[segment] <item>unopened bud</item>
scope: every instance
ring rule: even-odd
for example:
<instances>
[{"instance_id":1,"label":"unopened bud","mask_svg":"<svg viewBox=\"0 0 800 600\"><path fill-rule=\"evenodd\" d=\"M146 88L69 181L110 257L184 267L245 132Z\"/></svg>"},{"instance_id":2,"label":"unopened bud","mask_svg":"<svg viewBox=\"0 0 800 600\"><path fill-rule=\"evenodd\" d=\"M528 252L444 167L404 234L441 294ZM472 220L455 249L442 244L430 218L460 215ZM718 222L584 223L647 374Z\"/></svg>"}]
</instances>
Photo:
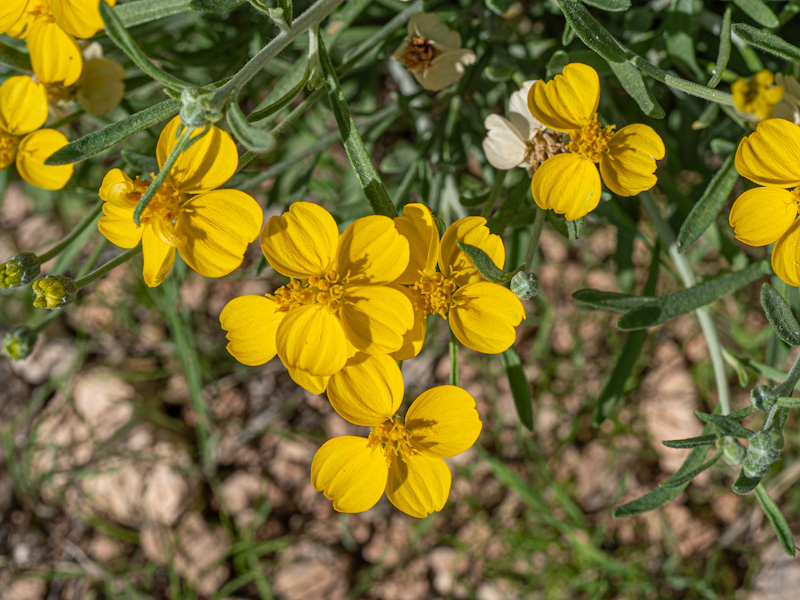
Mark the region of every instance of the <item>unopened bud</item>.
<instances>
[{"instance_id":1,"label":"unopened bud","mask_svg":"<svg viewBox=\"0 0 800 600\"><path fill-rule=\"evenodd\" d=\"M37 338L36 333L26 326L20 326L10 330L3 336L2 347L2 354L3 354L14 360L21 360L27 358L32 351Z\"/></svg>"},{"instance_id":2,"label":"unopened bud","mask_svg":"<svg viewBox=\"0 0 800 600\"><path fill-rule=\"evenodd\" d=\"M765 411L769 410L775 403L777 399L777 396L769 386L763 385L759 385L752 390L750 395L751 403L754 407L760 410Z\"/></svg>"},{"instance_id":3,"label":"unopened bud","mask_svg":"<svg viewBox=\"0 0 800 600\"><path fill-rule=\"evenodd\" d=\"M782 445L782 435L781 438L781 448L776 448L772 433L774 432L759 431L750 439L746 457L743 463L743 474L748 477L755 478L763 478L768 472L770 467L780 456Z\"/></svg>"},{"instance_id":4,"label":"unopened bud","mask_svg":"<svg viewBox=\"0 0 800 600\"><path fill-rule=\"evenodd\" d=\"M722 453L723 460L728 464L733 466L742 464L746 456L748 450L742 444L732 437L723 437L718 440L717 444L718 448Z\"/></svg>"},{"instance_id":5,"label":"unopened bud","mask_svg":"<svg viewBox=\"0 0 800 600\"><path fill-rule=\"evenodd\" d=\"M72 278L57 275L35 280L32 286L34 294L34 306L51 310L61 308L74 300L77 294L77 289Z\"/></svg>"},{"instance_id":6,"label":"unopened bud","mask_svg":"<svg viewBox=\"0 0 800 600\"><path fill-rule=\"evenodd\" d=\"M23 252L9 258L4 261L0 266L0 289L8 289L24 285L34 280L40 274L40 261L36 254L29 252Z\"/></svg>"},{"instance_id":7,"label":"unopened bud","mask_svg":"<svg viewBox=\"0 0 800 600\"><path fill-rule=\"evenodd\" d=\"M182 124L186 127L194 129L205 126L208 123L214 123L222 118L222 111L212 102L213 94L194 88L186 88L181 93L181 98L182 107L180 111L180 116Z\"/></svg>"},{"instance_id":8,"label":"unopened bud","mask_svg":"<svg viewBox=\"0 0 800 600\"><path fill-rule=\"evenodd\" d=\"M534 273L524 272L518 272L512 278L510 284L511 291L521 299L526 300L537 296L540 292L540 284L538 278Z\"/></svg>"}]
</instances>

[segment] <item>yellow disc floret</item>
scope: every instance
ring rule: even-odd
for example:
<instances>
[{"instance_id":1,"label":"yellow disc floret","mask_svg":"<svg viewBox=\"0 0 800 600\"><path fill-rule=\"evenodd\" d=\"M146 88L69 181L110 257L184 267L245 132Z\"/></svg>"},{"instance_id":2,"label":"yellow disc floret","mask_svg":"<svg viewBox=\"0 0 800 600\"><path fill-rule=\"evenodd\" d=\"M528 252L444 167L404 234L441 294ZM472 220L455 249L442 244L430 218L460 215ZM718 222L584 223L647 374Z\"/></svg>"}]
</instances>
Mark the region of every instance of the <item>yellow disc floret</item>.
<instances>
[{"instance_id":1,"label":"yellow disc floret","mask_svg":"<svg viewBox=\"0 0 800 600\"><path fill-rule=\"evenodd\" d=\"M594 119L580 129L570 133L570 141L567 147L571 152L580 154L588 158L595 163L599 163L603 154L608 152L608 143L615 129L615 125L611 125L603 127L595 115Z\"/></svg>"},{"instance_id":2,"label":"yellow disc floret","mask_svg":"<svg viewBox=\"0 0 800 600\"><path fill-rule=\"evenodd\" d=\"M388 420L371 428L368 441L368 448L375 448L380 446L383 451L386 458L386 465L390 468L396 457L406 462L409 457L413 456L416 452L411 446L410 435L404 424L402 417L396 415L392 420Z\"/></svg>"},{"instance_id":3,"label":"yellow disc floret","mask_svg":"<svg viewBox=\"0 0 800 600\"><path fill-rule=\"evenodd\" d=\"M437 272L430 275L424 274L419 281L414 284L413 289L420 294L420 301L424 310L426 315L438 314L446 319L450 309L454 303L452 296L457 289L457 285L453 279L444 277L442 273Z\"/></svg>"},{"instance_id":4,"label":"yellow disc floret","mask_svg":"<svg viewBox=\"0 0 800 600\"><path fill-rule=\"evenodd\" d=\"M6 169L15 159L20 140L20 137L8 134L0 131L0 169Z\"/></svg>"},{"instance_id":5,"label":"yellow disc floret","mask_svg":"<svg viewBox=\"0 0 800 600\"><path fill-rule=\"evenodd\" d=\"M279 304L279 311L288 312L295 308L311 304L324 304L334 313L338 312L341 304L341 300L345 290L343 284L346 278L341 278L335 269L330 269L322 276L312 276L305 280L291 279L289 283L276 290L274 294L268 294L267 297L271 298Z\"/></svg>"}]
</instances>

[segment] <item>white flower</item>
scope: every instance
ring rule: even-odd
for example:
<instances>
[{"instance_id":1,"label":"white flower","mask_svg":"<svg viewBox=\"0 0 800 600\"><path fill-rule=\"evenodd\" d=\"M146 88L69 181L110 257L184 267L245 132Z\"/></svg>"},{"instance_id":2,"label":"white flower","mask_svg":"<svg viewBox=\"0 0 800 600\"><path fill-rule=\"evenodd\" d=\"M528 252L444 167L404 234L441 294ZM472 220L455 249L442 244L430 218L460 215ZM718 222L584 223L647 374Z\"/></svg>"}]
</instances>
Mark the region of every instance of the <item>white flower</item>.
<instances>
[{"instance_id":1,"label":"white flower","mask_svg":"<svg viewBox=\"0 0 800 600\"><path fill-rule=\"evenodd\" d=\"M521 89L511 94L509 101L509 120L497 114L490 114L483 122L488 134L481 144L489 164L498 169L505 170L521 167L528 169L530 175L547 158L561 151L563 147L562 135L547 128L531 115L527 102L528 94L535 81L524 81Z\"/></svg>"},{"instance_id":2,"label":"white flower","mask_svg":"<svg viewBox=\"0 0 800 600\"><path fill-rule=\"evenodd\" d=\"M780 86L784 91L784 97L775 105L773 117L785 119L794 123L800 126L800 83L797 79L790 75L785 75L781 73L776 73L776 85Z\"/></svg>"},{"instance_id":3,"label":"white flower","mask_svg":"<svg viewBox=\"0 0 800 600\"><path fill-rule=\"evenodd\" d=\"M461 39L460 34L441 24L438 15L431 13L418 13L411 17L408 23L408 34L400 45L390 57L404 64L423 88L432 91L438 91L452 84L464 74L465 67L475 63L476 55L470 50L461 48Z\"/></svg>"}]
</instances>

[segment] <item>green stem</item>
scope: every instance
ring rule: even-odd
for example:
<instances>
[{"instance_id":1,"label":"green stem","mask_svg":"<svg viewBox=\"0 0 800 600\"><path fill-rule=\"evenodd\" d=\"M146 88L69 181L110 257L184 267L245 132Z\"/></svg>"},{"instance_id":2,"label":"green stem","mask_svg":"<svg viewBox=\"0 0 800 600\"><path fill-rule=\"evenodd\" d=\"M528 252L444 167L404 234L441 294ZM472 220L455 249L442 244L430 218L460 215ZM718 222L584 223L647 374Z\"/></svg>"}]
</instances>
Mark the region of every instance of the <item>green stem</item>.
<instances>
[{"instance_id":1,"label":"green stem","mask_svg":"<svg viewBox=\"0 0 800 600\"><path fill-rule=\"evenodd\" d=\"M55 246L39 256L40 263L44 263L58 255L76 239L96 218L101 213L103 202L99 202L90 213L85 216L65 238Z\"/></svg>"},{"instance_id":2,"label":"green stem","mask_svg":"<svg viewBox=\"0 0 800 600\"><path fill-rule=\"evenodd\" d=\"M540 236L543 229L544 222L546 211L537 206L535 208L535 216L533 226L526 251L524 262L523 271L527 272L530 271L538 250Z\"/></svg>"},{"instance_id":3,"label":"green stem","mask_svg":"<svg viewBox=\"0 0 800 600\"><path fill-rule=\"evenodd\" d=\"M791 395L796 385L800 379L800 353L798 353L795 358L794 362L785 380L774 388L773 391L778 397L792 396Z\"/></svg>"},{"instance_id":4,"label":"green stem","mask_svg":"<svg viewBox=\"0 0 800 600\"><path fill-rule=\"evenodd\" d=\"M136 248L130 249L104 264L85 276L75 281L75 285L77 289L84 287L110 271L114 268L126 262L135 256L142 252L142 248L140 244Z\"/></svg>"},{"instance_id":5,"label":"green stem","mask_svg":"<svg viewBox=\"0 0 800 600\"><path fill-rule=\"evenodd\" d=\"M451 328L450 330L449 352L450 360L450 369L449 384L455 386L459 386L458 359L458 355L459 345L456 337Z\"/></svg>"},{"instance_id":6,"label":"green stem","mask_svg":"<svg viewBox=\"0 0 800 600\"><path fill-rule=\"evenodd\" d=\"M502 187L508 172L505 170L498 170L495 179L483 208L481 216L487 219L489 218L495 205L498 194Z\"/></svg>"},{"instance_id":7,"label":"green stem","mask_svg":"<svg viewBox=\"0 0 800 600\"><path fill-rule=\"evenodd\" d=\"M722 355L722 349L712 318L705 308L701 308L695 311L708 347L714 373L721 415L730 414L730 392ZM649 193L645 192L639 195L645 208L650 216L663 243L667 246L670 257L676 266L684 286L688 288L696 285L697 281L687 257L679 251L674 233L668 223L663 219L659 210Z\"/></svg>"},{"instance_id":8,"label":"green stem","mask_svg":"<svg viewBox=\"0 0 800 600\"><path fill-rule=\"evenodd\" d=\"M49 311L48 315L38 323L34 325L29 326L30 331L35 335L37 335L42 331L53 321L61 314L61 311L55 310L53 311Z\"/></svg>"}]
</instances>

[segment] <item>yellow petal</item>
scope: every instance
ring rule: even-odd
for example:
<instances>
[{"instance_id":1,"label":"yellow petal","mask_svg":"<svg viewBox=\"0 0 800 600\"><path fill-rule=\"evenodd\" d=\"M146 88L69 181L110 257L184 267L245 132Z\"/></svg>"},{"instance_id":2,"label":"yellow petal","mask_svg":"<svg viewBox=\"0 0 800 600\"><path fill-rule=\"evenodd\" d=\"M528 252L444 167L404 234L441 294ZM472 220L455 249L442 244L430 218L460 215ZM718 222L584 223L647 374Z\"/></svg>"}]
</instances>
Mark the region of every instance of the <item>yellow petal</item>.
<instances>
[{"instance_id":1,"label":"yellow petal","mask_svg":"<svg viewBox=\"0 0 800 600\"><path fill-rule=\"evenodd\" d=\"M547 83L541 80L535 82L531 88L528 97L528 106L534 118L550 129L565 132L578 129L592 121L597 110L600 93L600 86L598 74L592 67L581 63L570 63L564 67L562 74L557 75Z\"/></svg>"},{"instance_id":2,"label":"yellow petal","mask_svg":"<svg viewBox=\"0 0 800 600\"><path fill-rule=\"evenodd\" d=\"M434 512L442 510L448 498L452 479L450 471L445 462L441 459L418 454L411 456L406 463L401 458L395 458L390 468L386 488L387 497L396 508L413 517L423 518Z\"/></svg>"},{"instance_id":3,"label":"yellow petal","mask_svg":"<svg viewBox=\"0 0 800 600\"><path fill-rule=\"evenodd\" d=\"M343 369L331 377L328 386L328 397L334 410L347 421L356 425L373 426L392 419L402 403L404 392L404 384L401 372L395 361L386 355L370 355L359 353L349 360Z\"/></svg>"},{"instance_id":4,"label":"yellow petal","mask_svg":"<svg viewBox=\"0 0 800 600\"><path fill-rule=\"evenodd\" d=\"M158 237L152 226L144 226L142 234L143 274L144 281L148 287L156 287L160 285L170 271L173 265L175 257L175 248L162 242Z\"/></svg>"},{"instance_id":5,"label":"yellow petal","mask_svg":"<svg viewBox=\"0 0 800 600\"><path fill-rule=\"evenodd\" d=\"M313 394L322 394L325 392L330 376L315 376L301 370L288 368L287 371L294 382L299 386Z\"/></svg>"},{"instance_id":6,"label":"yellow petal","mask_svg":"<svg viewBox=\"0 0 800 600\"><path fill-rule=\"evenodd\" d=\"M337 256L337 268L340 275L345 276L349 275L349 282L353 284L378 284L392 282L406 270L409 260L409 244L406 238L402 236L395 226L393 220L388 217L379 215L372 215L358 219L345 229L340 238Z\"/></svg>"},{"instance_id":7,"label":"yellow petal","mask_svg":"<svg viewBox=\"0 0 800 600\"><path fill-rule=\"evenodd\" d=\"M734 229L735 237L742 242L751 246L763 246L775 242L791 226L798 214L797 206L794 196L790 191L774 187L759 187L747 191L740 195L734 203L729 216L729 223Z\"/></svg>"},{"instance_id":8,"label":"yellow petal","mask_svg":"<svg viewBox=\"0 0 800 600\"><path fill-rule=\"evenodd\" d=\"M427 316L419 302L420 294L403 286L395 284L389 284L394 288L399 290L408 297L413 309L414 319L412 327L403 337L403 344L400 349L389 354L394 360L401 361L415 357L419 354L423 346L427 330Z\"/></svg>"},{"instance_id":9,"label":"yellow petal","mask_svg":"<svg viewBox=\"0 0 800 600\"><path fill-rule=\"evenodd\" d=\"M278 327L286 313L279 311L277 303L270 298L254 295L246 295L232 299L226 305L219 316L221 328L226 331L227 350L238 361L249 366L264 365L276 355L276 335Z\"/></svg>"},{"instance_id":10,"label":"yellow petal","mask_svg":"<svg viewBox=\"0 0 800 600\"><path fill-rule=\"evenodd\" d=\"M502 239L497 234L492 234L486 225L486 220L482 217L469 216L460 219L453 223L445 232L441 240L439 262L440 269L445 277L453 277L459 286L484 279L477 270L468 256L458 248L456 241L480 248L489 256L497 267L503 268L505 259L505 251Z\"/></svg>"},{"instance_id":11,"label":"yellow petal","mask_svg":"<svg viewBox=\"0 0 800 600\"><path fill-rule=\"evenodd\" d=\"M0 131L17 136L24 135L42 127L48 117L48 102L47 91L44 85L36 82L29 76L20 75L8 78L0 86Z\"/></svg>"},{"instance_id":12,"label":"yellow petal","mask_svg":"<svg viewBox=\"0 0 800 600\"><path fill-rule=\"evenodd\" d=\"M381 497L386 487L388 470L384 456L378 448L367 448L367 438L351 436L340 436L327 441L315 454L311 468L311 481L315 490L324 494L326 498L333 501L333 508L337 511L347 513L363 512L373 507Z\"/></svg>"},{"instance_id":13,"label":"yellow petal","mask_svg":"<svg viewBox=\"0 0 800 600\"><path fill-rule=\"evenodd\" d=\"M23 179L34 186L49 190L59 190L63 188L72 176L74 164L51 166L45 165L44 161L55 152L67 144L68 140L61 132L51 129L40 129L25 136L19 145L16 160L17 169Z\"/></svg>"},{"instance_id":14,"label":"yellow petal","mask_svg":"<svg viewBox=\"0 0 800 600\"><path fill-rule=\"evenodd\" d=\"M660 136L651 127L641 124L633 124L622 128L609 139L608 152L602 155L599 165L601 177L606 186L614 193L621 196L632 196L652 188L658 180L654 174L657 166L655 161L664 158L665 148Z\"/></svg>"},{"instance_id":15,"label":"yellow petal","mask_svg":"<svg viewBox=\"0 0 800 600\"><path fill-rule=\"evenodd\" d=\"M131 198L130 194L133 190L133 181L128 175L118 168L115 168L108 172L103 179L99 192L99 197L106 202L110 203L120 208L133 210L139 201L135 198Z\"/></svg>"},{"instance_id":16,"label":"yellow petal","mask_svg":"<svg viewBox=\"0 0 800 600\"><path fill-rule=\"evenodd\" d=\"M433 274L435 271L439 245L439 235L431 209L422 204L413 203L403 206L403 215L394 219L395 226L400 233L409 242L410 257L406 270L396 279L396 283L409 285L419 280L422 273Z\"/></svg>"},{"instance_id":17,"label":"yellow petal","mask_svg":"<svg viewBox=\"0 0 800 600\"><path fill-rule=\"evenodd\" d=\"M102 207L104 216L99 219L98 224L98 229L109 241L117 246L124 248L132 248L138 245L141 240L142 234L142 227L135 224L133 217L134 207L127 208L121 208L109 202L105 202Z\"/></svg>"},{"instance_id":18,"label":"yellow petal","mask_svg":"<svg viewBox=\"0 0 800 600\"><path fill-rule=\"evenodd\" d=\"M772 267L776 275L782 280L790 285L795 287L800 286L800 220L795 220L786 233L777 240L773 248L771 260Z\"/></svg>"},{"instance_id":19,"label":"yellow petal","mask_svg":"<svg viewBox=\"0 0 800 600\"><path fill-rule=\"evenodd\" d=\"M363 286L347 289L342 299L340 318L348 340L358 349L369 354L385 354L399 350L403 345L403 337L414 324L414 315L412 306L407 296L397 289L387 286Z\"/></svg>"},{"instance_id":20,"label":"yellow petal","mask_svg":"<svg viewBox=\"0 0 800 600\"><path fill-rule=\"evenodd\" d=\"M325 305L313 304L297 308L286 314L278 329L277 336L277 351L283 363L289 368L304 371L313 376L330 376L342 369L347 359L347 348L345 333L339 320Z\"/></svg>"},{"instance_id":21,"label":"yellow petal","mask_svg":"<svg viewBox=\"0 0 800 600\"><path fill-rule=\"evenodd\" d=\"M793 187L800 185L800 127L784 119L770 119L759 122L755 132L741 140L736 153L735 164L737 171L744 177L764 186Z\"/></svg>"},{"instance_id":22,"label":"yellow petal","mask_svg":"<svg viewBox=\"0 0 800 600\"><path fill-rule=\"evenodd\" d=\"M92 37L99 31L105 28L99 10L99 0L51 0L51 8L56 22L63 30L79 39L87 39ZM116 0L105 0L108 5L112 7L116 5Z\"/></svg>"},{"instance_id":23,"label":"yellow petal","mask_svg":"<svg viewBox=\"0 0 800 600\"><path fill-rule=\"evenodd\" d=\"M491 354L505 351L514 343L516 336L515 328L525 317L525 311L519 298L507 288L491 282L478 282L458 289L453 296L454 305L449 312L450 326L457 339L465 346L476 351Z\"/></svg>"},{"instance_id":24,"label":"yellow petal","mask_svg":"<svg viewBox=\"0 0 800 600\"><path fill-rule=\"evenodd\" d=\"M178 236L187 241L179 247L179 254L190 267L206 277L220 277L228 274L240 266L247 248L258 236L262 226L263 211L255 200L243 191L224 189L204 193L194 197L185 203L176 221L175 230Z\"/></svg>"},{"instance_id":25,"label":"yellow petal","mask_svg":"<svg viewBox=\"0 0 800 600\"><path fill-rule=\"evenodd\" d=\"M539 207L546 210L552 209L559 214L564 214L567 220L575 220L588 214L598 205L601 195L601 178L593 162L580 154L565 153L550 157L541 164L534 174L531 185L533 197Z\"/></svg>"},{"instance_id":26,"label":"yellow petal","mask_svg":"<svg viewBox=\"0 0 800 600\"><path fill-rule=\"evenodd\" d=\"M261 238L261 248L269 264L278 272L286 276L301 279L322 275L333 266L338 245L339 235L337 224L330 213L320 206L306 202L294 202L284 215L271 217L264 228Z\"/></svg>"},{"instance_id":27,"label":"yellow petal","mask_svg":"<svg viewBox=\"0 0 800 600\"><path fill-rule=\"evenodd\" d=\"M413 402L405 418L405 426L411 436L412 447L425 455L441 458L453 457L469 449L477 440L482 428L482 424L471 395L461 388L450 385L443 385L425 391Z\"/></svg>"},{"instance_id":28,"label":"yellow petal","mask_svg":"<svg viewBox=\"0 0 800 600\"><path fill-rule=\"evenodd\" d=\"M125 73L121 65L110 59L101 57L96 59L86 60L81 76L77 84L77 91L76 98L80 106L89 113L95 115L104 114L120 103L124 96L125 90L125 85L124 81Z\"/></svg>"},{"instance_id":29,"label":"yellow petal","mask_svg":"<svg viewBox=\"0 0 800 600\"><path fill-rule=\"evenodd\" d=\"M4 0L0 8L0 33L5 33L20 19L27 4L27 0Z\"/></svg>"},{"instance_id":30,"label":"yellow petal","mask_svg":"<svg viewBox=\"0 0 800 600\"><path fill-rule=\"evenodd\" d=\"M29 28L27 38L27 44L34 73L41 82L46 84L62 82L66 86L70 86L76 82L80 76L83 64L81 51L74 38L59 28L57 24L45 19L36 19Z\"/></svg>"},{"instance_id":31,"label":"yellow petal","mask_svg":"<svg viewBox=\"0 0 800 600\"><path fill-rule=\"evenodd\" d=\"M234 142L228 133L214 126L199 140L193 143L188 150L179 156L169 174L176 189L187 194L199 193L216 189L225 183L234 173L238 165L238 153ZM159 137L156 151L159 168L163 166L177 141L176 134L180 125L180 117L176 115L164 128ZM192 138L202 134L202 128L197 128L192 133Z\"/></svg>"}]
</instances>

